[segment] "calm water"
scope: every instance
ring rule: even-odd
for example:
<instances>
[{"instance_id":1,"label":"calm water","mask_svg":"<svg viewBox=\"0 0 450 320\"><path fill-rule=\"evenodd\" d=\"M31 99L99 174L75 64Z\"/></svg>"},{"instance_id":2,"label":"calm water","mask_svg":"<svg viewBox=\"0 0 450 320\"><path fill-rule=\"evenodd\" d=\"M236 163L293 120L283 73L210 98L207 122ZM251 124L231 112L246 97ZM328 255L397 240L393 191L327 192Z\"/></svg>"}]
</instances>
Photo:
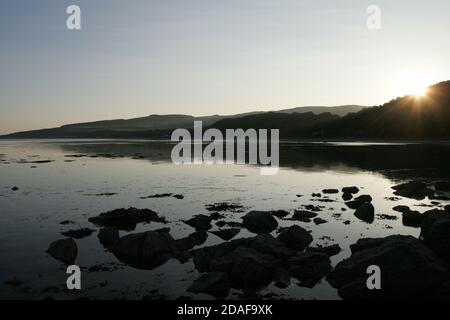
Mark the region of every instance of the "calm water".
<instances>
[{"instance_id":1,"label":"calm water","mask_svg":"<svg viewBox=\"0 0 450 320\"><path fill-rule=\"evenodd\" d=\"M61 232L80 227L97 228L86 220L90 217L113 209L133 206L152 209L168 220L168 224L151 223L138 225L134 232L170 227L172 236L176 239L189 235L195 230L181 221L198 214L208 214L205 205L218 202L238 202L247 208L245 213L226 213L226 221L238 221L248 210L299 209L308 203L325 207L318 215L329 222L318 226L313 223L307 223L279 220L280 227L296 223L311 231L314 238L313 245L339 244L344 250L332 258L333 265L349 255L349 245L362 237L381 237L393 234L410 234L418 237L419 229L402 226L401 215L391 209L397 205L405 205L422 212L448 203L432 203L427 199L420 201L403 198L393 200L392 186L405 179L418 176L433 179L449 175L450 149L449 145L338 143L309 143L288 142L282 143L280 152L281 168L276 176L260 176L258 167L242 165L212 166L205 165L175 166L170 163L170 144L166 142L120 141L66 141L0 141L0 298L43 298L47 296L58 298L140 298L145 297L174 299L179 297L210 298L206 295L196 295L186 292L186 288L199 276L191 260L183 264L174 259L153 270L138 270L123 264L101 246L95 233L81 240L76 240L79 251L76 264L82 267L82 292L74 293L64 291L66 276L64 265L46 254L50 242L63 238ZM340 188L354 185L362 189L360 194L371 194L377 214L389 214L399 216L398 220L385 220L378 216L372 224L363 223L353 216L353 210L341 211L345 207L340 193L328 196L334 202L320 202L310 194L329 188ZM324 280L312 289L299 287L294 280L288 289L279 289L271 285L261 291L261 296L272 292L282 299L338 299L336 291ZM184 194L184 199L166 198L139 199L141 197L161 193ZM203 247L223 242L220 238L210 233ZM98 265L109 266L109 271L88 272L88 268ZM253 236L245 228L235 238ZM239 298L240 291L233 290L228 298ZM12 278L21 281L20 286L12 286L9 282ZM62 220L72 220L76 225L60 225ZM344 225L344 220L351 220L351 225ZM67 157L82 153L84 157ZM17 186L19 191L11 191L12 186ZM52 160L47 163L34 163L44 160ZM107 197L98 194L113 193ZM342 217L332 215L338 212Z\"/></svg>"}]
</instances>

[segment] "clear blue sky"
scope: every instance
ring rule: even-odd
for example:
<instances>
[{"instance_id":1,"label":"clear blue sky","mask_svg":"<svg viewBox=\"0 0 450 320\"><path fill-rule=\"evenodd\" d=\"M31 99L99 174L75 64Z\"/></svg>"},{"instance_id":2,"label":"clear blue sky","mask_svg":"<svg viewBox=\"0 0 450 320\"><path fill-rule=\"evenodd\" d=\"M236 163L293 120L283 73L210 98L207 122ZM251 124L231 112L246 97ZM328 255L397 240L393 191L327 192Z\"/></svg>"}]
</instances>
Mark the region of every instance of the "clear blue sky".
<instances>
[{"instance_id":1,"label":"clear blue sky","mask_svg":"<svg viewBox=\"0 0 450 320\"><path fill-rule=\"evenodd\" d=\"M401 94L419 82L436 82L450 79L450 0L417 1L394 0L327 0L304 1L300 0L83 0L79 1L47 0L1 0L0 6L0 133L54 126L73 122L142 116L155 113L178 113L199 115L236 113L257 110L268 110L307 105L380 104ZM66 30L66 7L71 4L80 5L82 12L82 31ZM366 28L366 7L371 4L377 4L382 10L381 30L371 31Z\"/></svg>"}]
</instances>

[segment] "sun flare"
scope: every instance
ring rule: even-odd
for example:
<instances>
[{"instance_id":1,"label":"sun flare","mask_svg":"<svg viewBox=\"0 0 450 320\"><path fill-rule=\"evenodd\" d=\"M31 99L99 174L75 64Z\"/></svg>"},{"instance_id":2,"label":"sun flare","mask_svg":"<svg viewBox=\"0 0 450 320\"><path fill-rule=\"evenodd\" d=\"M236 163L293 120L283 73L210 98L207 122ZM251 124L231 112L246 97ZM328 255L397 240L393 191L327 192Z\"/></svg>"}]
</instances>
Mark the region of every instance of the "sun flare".
<instances>
[{"instance_id":1,"label":"sun flare","mask_svg":"<svg viewBox=\"0 0 450 320\"><path fill-rule=\"evenodd\" d=\"M401 87L399 91L400 95L410 95L418 97L422 97L426 96L428 90L428 86L433 82L425 76L416 74L404 78L401 83Z\"/></svg>"}]
</instances>

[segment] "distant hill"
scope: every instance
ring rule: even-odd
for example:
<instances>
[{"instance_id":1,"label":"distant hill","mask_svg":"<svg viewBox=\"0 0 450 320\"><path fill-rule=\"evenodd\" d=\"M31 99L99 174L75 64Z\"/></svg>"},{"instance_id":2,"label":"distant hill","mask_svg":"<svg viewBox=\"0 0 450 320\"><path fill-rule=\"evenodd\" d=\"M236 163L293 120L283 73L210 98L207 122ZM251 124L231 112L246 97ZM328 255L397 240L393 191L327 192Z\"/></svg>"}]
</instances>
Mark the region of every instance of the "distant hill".
<instances>
[{"instance_id":1,"label":"distant hill","mask_svg":"<svg viewBox=\"0 0 450 320\"><path fill-rule=\"evenodd\" d=\"M355 105L344 105L342 106L333 106L329 107L323 106L311 106L299 107L287 109L280 110L276 112L289 113L304 113L311 112L315 114L329 113L340 116L344 116L350 113L356 113L366 108L365 106Z\"/></svg>"},{"instance_id":2,"label":"distant hill","mask_svg":"<svg viewBox=\"0 0 450 320\"><path fill-rule=\"evenodd\" d=\"M202 120L205 127L210 126L221 119L240 118L253 115L268 114L267 112L258 111L233 115L217 115L198 117L187 115L152 115L143 117L127 119L104 120L91 122L70 124L55 128L35 130L15 133L0 137L1 138L22 138L26 139L33 138L157 138L169 138L172 130L176 128L192 128L194 120ZM325 112L330 112L336 115L343 115L358 109L365 108L360 106L340 106L338 107L302 107L277 111L277 113L308 112L318 114Z\"/></svg>"},{"instance_id":3,"label":"distant hill","mask_svg":"<svg viewBox=\"0 0 450 320\"><path fill-rule=\"evenodd\" d=\"M391 139L405 139L409 140L432 139L450 139L450 81L445 81L429 87L426 95L422 97L408 96L400 97L380 106L365 109L355 114L350 114L322 128L321 136L326 137L355 139L356 138Z\"/></svg>"}]
</instances>

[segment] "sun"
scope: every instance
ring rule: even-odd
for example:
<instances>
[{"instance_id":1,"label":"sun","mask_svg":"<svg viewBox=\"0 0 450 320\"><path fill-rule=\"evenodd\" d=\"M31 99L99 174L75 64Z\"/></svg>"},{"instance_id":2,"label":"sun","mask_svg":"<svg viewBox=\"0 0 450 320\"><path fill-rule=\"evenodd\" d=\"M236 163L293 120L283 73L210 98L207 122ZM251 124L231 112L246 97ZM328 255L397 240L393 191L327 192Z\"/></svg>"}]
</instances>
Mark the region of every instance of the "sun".
<instances>
[{"instance_id":1,"label":"sun","mask_svg":"<svg viewBox=\"0 0 450 320\"><path fill-rule=\"evenodd\" d=\"M403 96L406 95L414 96L420 98L426 96L428 90L428 86L432 83L429 78L423 75L417 74L412 74L407 77L404 77L399 84L399 94Z\"/></svg>"}]
</instances>

